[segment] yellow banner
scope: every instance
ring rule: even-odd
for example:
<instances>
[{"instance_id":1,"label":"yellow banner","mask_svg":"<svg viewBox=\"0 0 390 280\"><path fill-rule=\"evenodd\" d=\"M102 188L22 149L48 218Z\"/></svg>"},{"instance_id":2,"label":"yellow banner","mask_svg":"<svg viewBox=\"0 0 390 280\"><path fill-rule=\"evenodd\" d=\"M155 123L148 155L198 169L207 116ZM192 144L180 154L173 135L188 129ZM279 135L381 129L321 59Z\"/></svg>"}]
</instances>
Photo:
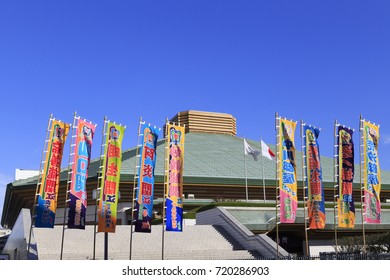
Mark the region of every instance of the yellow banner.
<instances>
[{"instance_id":1,"label":"yellow banner","mask_svg":"<svg viewBox=\"0 0 390 280\"><path fill-rule=\"evenodd\" d=\"M125 127L108 121L107 128L107 132L104 159L102 169L102 177L100 187L100 199L98 209L98 232L115 232L117 216L117 206L119 198L120 175L122 152L121 148Z\"/></svg>"},{"instance_id":2,"label":"yellow banner","mask_svg":"<svg viewBox=\"0 0 390 280\"><path fill-rule=\"evenodd\" d=\"M364 151L363 155L364 159L364 212L365 222L370 223L381 223L381 206L380 202L381 182L380 168L379 163L378 154L379 132L379 126L371 123L364 120L362 123L363 135L363 145Z\"/></svg>"}]
</instances>

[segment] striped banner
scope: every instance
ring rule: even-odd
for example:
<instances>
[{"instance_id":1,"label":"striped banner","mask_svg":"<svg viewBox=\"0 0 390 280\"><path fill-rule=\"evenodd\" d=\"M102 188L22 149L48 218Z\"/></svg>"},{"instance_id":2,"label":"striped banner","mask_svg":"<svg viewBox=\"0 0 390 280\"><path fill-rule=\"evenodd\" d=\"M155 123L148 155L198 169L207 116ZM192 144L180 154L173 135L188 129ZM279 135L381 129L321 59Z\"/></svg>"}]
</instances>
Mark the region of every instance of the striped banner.
<instances>
[{"instance_id":1,"label":"striped banner","mask_svg":"<svg viewBox=\"0 0 390 280\"><path fill-rule=\"evenodd\" d=\"M304 142L304 158L306 159L305 168L306 181L307 191L306 195L308 199L308 206L309 228L312 229L323 229L325 226L325 213L324 190L322 180L322 170L321 166L319 149L318 138L320 130L317 128L306 125L303 126Z\"/></svg>"},{"instance_id":2,"label":"striped banner","mask_svg":"<svg viewBox=\"0 0 390 280\"><path fill-rule=\"evenodd\" d=\"M181 232L183 229L183 177L184 155L184 151L185 131L183 126L167 124L167 133L168 148L166 154L168 160L167 164L166 179L167 184L166 195L166 231L176 231Z\"/></svg>"},{"instance_id":3,"label":"striped banner","mask_svg":"<svg viewBox=\"0 0 390 280\"><path fill-rule=\"evenodd\" d=\"M98 232L115 232L116 224L117 209L119 190L122 153L121 147L125 129L125 127L108 121L107 126L107 132L102 170L102 177L100 187L100 197L98 209Z\"/></svg>"},{"instance_id":4,"label":"striped banner","mask_svg":"<svg viewBox=\"0 0 390 280\"><path fill-rule=\"evenodd\" d=\"M353 197L354 162L354 151L353 134L353 130L342 126L338 126L337 141L338 145L337 160L338 169L337 167L338 183L338 226L342 228L354 228L355 222L355 209Z\"/></svg>"},{"instance_id":5,"label":"striped banner","mask_svg":"<svg viewBox=\"0 0 390 280\"><path fill-rule=\"evenodd\" d=\"M140 148L140 157L138 173L138 180L135 207L135 232L151 232L151 222L153 214L154 177L154 173L157 154L156 153L156 148L158 137L159 129L150 125L150 124L143 123L140 132L140 137L142 137L142 144Z\"/></svg>"},{"instance_id":6,"label":"striped banner","mask_svg":"<svg viewBox=\"0 0 390 280\"><path fill-rule=\"evenodd\" d=\"M88 175L88 169L90 161L93 138L96 126L96 125L81 119L77 117L76 130L75 135L76 139L74 149L74 154L71 179L69 194L68 228L86 229L85 228L87 201L86 183Z\"/></svg>"},{"instance_id":7,"label":"striped banner","mask_svg":"<svg viewBox=\"0 0 390 280\"><path fill-rule=\"evenodd\" d=\"M279 132L279 151L278 170L279 178L280 202L280 223L294 223L296 218L296 213L298 204L297 193L297 178L296 173L295 150L294 137L296 125L296 122L280 119Z\"/></svg>"},{"instance_id":8,"label":"striped banner","mask_svg":"<svg viewBox=\"0 0 390 280\"><path fill-rule=\"evenodd\" d=\"M364 204L365 222L370 223L381 223L381 207L380 200L381 182L380 169L378 155L379 131L379 126L370 123L362 119L363 137L363 141L364 173Z\"/></svg>"},{"instance_id":9,"label":"striped banner","mask_svg":"<svg viewBox=\"0 0 390 280\"><path fill-rule=\"evenodd\" d=\"M35 227L44 228L53 228L54 226L57 203L58 192L60 180L60 171L64 145L69 129L69 124L64 123L56 120L51 121L50 136L47 148L46 156L38 196L38 202L35 223Z\"/></svg>"}]
</instances>

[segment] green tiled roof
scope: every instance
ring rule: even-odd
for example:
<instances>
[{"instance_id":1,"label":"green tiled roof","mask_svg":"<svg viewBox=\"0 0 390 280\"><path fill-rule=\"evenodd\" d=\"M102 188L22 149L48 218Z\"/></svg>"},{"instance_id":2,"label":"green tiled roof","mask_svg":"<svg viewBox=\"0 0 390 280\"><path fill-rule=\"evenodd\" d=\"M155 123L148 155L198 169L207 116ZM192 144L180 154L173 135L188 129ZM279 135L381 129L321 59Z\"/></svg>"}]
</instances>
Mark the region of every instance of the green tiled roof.
<instances>
[{"instance_id":1,"label":"green tiled roof","mask_svg":"<svg viewBox=\"0 0 390 280\"><path fill-rule=\"evenodd\" d=\"M242 184L242 180L245 178L243 138L228 135L205 133L198 133L192 132L185 135L184 183L211 184ZM123 152L121 175L121 181L132 181L134 173L136 147ZM247 177L249 182L262 184L262 168L260 155L256 162L251 155L246 155L245 159L247 166ZM164 151L165 145L164 140L159 140L157 150L157 159L155 171L156 178L156 182L162 182L164 171ZM326 185L331 186L333 182L333 158L321 156L321 161L323 172L323 180ZM264 169L264 175L267 185L275 185L275 162L263 157ZM91 179L96 176L99 169L99 158L91 161L88 175ZM302 179L302 155L300 151L296 151L296 156L297 172L298 180ZM390 189L390 171L381 171L382 184L384 189ZM12 184L15 186L20 186L36 182L36 177L17 181ZM359 164L355 164L355 177L354 182L358 184L360 180ZM247 142L256 149L260 150L260 143L247 139ZM61 174L61 179L66 181L67 175L65 168ZM269 144L270 148L275 152L275 145Z\"/></svg>"},{"instance_id":2,"label":"green tiled roof","mask_svg":"<svg viewBox=\"0 0 390 280\"><path fill-rule=\"evenodd\" d=\"M252 231L258 231L256 230L266 231L271 230L275 225L275 207L250 207L252 208L246 207L241 208L239 207L223 207L235 218L243 224ZM378 230L382 229L388 229L390 225L390 209L382 209L382 217L381 224L365 224L366 229L374 229ZM333 208L325 208L326 218L326 224L325 229L334 230L334 213ZM359 206L355 210L355 230L361 230L361 210ZM296 215L296 223L304 224L304 216L303 207L298 207Z\"/></svg>"}]
</instances>

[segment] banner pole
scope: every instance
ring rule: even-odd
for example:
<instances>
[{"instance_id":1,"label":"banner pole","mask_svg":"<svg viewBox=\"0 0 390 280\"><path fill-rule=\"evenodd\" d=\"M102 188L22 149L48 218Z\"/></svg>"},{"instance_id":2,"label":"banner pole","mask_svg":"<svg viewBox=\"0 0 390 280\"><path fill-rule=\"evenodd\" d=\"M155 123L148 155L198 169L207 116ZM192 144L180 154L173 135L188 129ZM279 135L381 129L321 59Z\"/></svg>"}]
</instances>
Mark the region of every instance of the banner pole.
<instances>
[{"instance_id":1,"label":"banner pole","mask_svg":"<svg viewBox=\"0 0 390 280\"><path fill-rule=\"evenodd\" d=\"M131 222L130 241L129 256L129 260L133 259L132 258L132 251L133 233L134 213L135 209L134 208L135 196L135 192L138 187L136 184L137 184L138 180L138 173L139 175L138 169L141 168L136 166L139 164L138 157L139 159L140 134L140 133L142 121L142 117L140 117L138 129L138 137L136 150L135 163L134 169L133 184L132 204L131 211Z\"/></svg>"},{"instance_id":2,"label":"banner pole","mask_svg":"<svg viewBox=\"0 0 390 280\"><path fill-rule=\"evenodd\" d=\"M336 257L338 253L338 242L337 229L338 209L338 205L339 191L338 193L339 185L338 165L339 155L338 150L339 146L338 139L339 135L338 134L338 129L337 129L339 125L337 121L338 120L335 120L334 127L334 160L333 158L334 164L334 215L334 227L335 241L335 245Z\"/></svg>"},{"instance_id":3,"label":"banner pole","mask_svg":"<svg viewBox=\"0 0 390 280\"><path fill-rule=\"evenodd\" d=\"M306 256L309 256L308 232L309 228L307 226L307 219L310 217L306 217L306 215L308 208L308 185L306 181L307 177L305 174L305 171L307 167L306 163L307 157L306 151L307 143L306 134L304 134L304 128L303 130L304 123L302 119L301 121L301 125L300 130L301 134L302 152L302 176L303 204L305 235L305 242Z\"/></svg>"},{"instance_id":4,"label":"banner pole","mask_svg":"<svg viewBox=\"0 0 390 280\"><path fill-rule=\"evenodd\" d=\"M101 179L103 175L102 173L103 157L105 143L105 139L107 127L107 116L105 116L102 131L102 141L100 155L100 164L98 172L98 176L96 193L95 206L94 234L93 251L93 260L97 259L96 258L96 236L97 232L96 232L98 208L100 200L100 192L102 191L100 188Z\"/></svg>"},{"instance_id":5,"label":"banner pole","mask_svg":"<svg viewBox=\"0 0 390 280\"><path fill-rule=\"evenodd\" d=\"M362 179L365 174L366 170L365 169L365 159L366 161L364 154L364 142L365 144L364 137L364 131L362 115L360 113L360 139L359 137L360 145L360 181L361 209L362 228L363 240L363 253L366 254L366 243L365 228L365 224L366 206L364 194L365 194L365 186Z\"/></svg>"},{"instance_id":6,"label":"banner pole","mask_svg":"<svg viewBox=\"0 0 390 280\"><path fill-rule=\"evenodd\" d=\"M65 226L66 222L68 205L69 193L70 185L72 180L73 164L75 164L71 162L72 153L72 148L75 147L75 142L77 142L73 139L78 136L74 134L75 130L76 114L77 116L76 110L73 117L72 132L71 140L68 163L68 178L66 186L66 195L64 209L63 225L62 234L61 247L60 260L64 259L63 258L64 237L65 233ZM73 150L74 153L76 151L74 150Z\"/></svg>"},{"instance_id":7,"label":"banner pole","mask_svg":"<svg viewBox=\"0 0 390 280\"><path fill-rule=\"evenodd\" d=\"M108 232L104 232L104 260L108 260Z\"/></svg>"},{"instance_id":8,"label":"banner pole","mask_svg":"<svg viewBox=\"0 0 390 280\"><path fill-rule=\"evenodd\" d=\"M169 150L169 146L168 127L169 123L168 119L166 119L165 132L165 157L164 166L165 164L164 172L165 172L164 176L164 180L163 201L163 209L162 218L163 222L162 227L162 260L164 260L165 246L165 231L166 211L166 197L168 192L169 176L169 155L170 157Z\"/></svg>"},{"instance_id":9,"label":"banner pole","mask_svg":"<svg viewBox=\"0 0 390 280\"><path fill-rule=\"evenodd\" d=\"M266 202L266 195L265 186L264 169L263 157L262 142L262 137L260 137L260 153L261 159L262 171L262 175L263 191L263 199L265 205Z\"/></svg>"},{"instance_id":10,"label":"banner pole","mask_svg":"<svg viewBox=\"0 0 390 280\"><path fill-rule=\"evenodd\" d=\"M246 199L247 204L248 202L248 191L247 176L247 166L246 161L245 148L245 144L244 146L244 155L243 153L244 158L244 162L245 178L245 185ZM245 142L245 137L244 140Z\"/></svg>"},{"instance_id":11,"label":"banner pole","mask_svg":"<svg viewBox=\"0 0 390 280\"><path fill-rule=\"evenodd\" d=\"M38 176L37 180L37 184L35 194L34 202L31 213L31 221L29 235L27 254L27 258L29 257L31 244L32 230L34 224L35 218L35 210L37 206L37 198L39 194L39 187L42 183L42 166L44 161L44 157L47 152L47 150L48 144L50 140L48 139L50 134L50 130L51 124L54 119L53 118L53 114L50 114L48 124L46 131L46 136L44 144L43 151L41 156L40 167Z\"/></svg>"},{"instance_id":12,"label":"banner pole","mask_svg":"<svg viewBox=\"0 0 390 280\"><path fill-rule=\"evenodd\" d=\"M277 113L276 112L275 116L275 120L276 140L276 154L277 152L276 159L276 166L275 171L276 169L276 189L275 187L276 193L275 200L275 204L276 218L275 216L276 224L276 251L277 255L276 258L279 259L279 224L280 208L279 210L280 204L280 197L279 180L280 180L279 176L280 172L279 167L279 156L280 150L279 152L280 146L280 138L280 121Z\"/></svg>"}]
</instances>

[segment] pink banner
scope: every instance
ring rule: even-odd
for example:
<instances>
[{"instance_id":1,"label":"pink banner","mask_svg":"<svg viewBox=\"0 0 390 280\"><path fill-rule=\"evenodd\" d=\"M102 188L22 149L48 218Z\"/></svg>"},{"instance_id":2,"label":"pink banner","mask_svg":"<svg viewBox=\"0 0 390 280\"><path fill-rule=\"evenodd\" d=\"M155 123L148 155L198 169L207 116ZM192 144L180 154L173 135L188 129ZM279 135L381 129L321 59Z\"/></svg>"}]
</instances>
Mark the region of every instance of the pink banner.
<instances>
[{"instance_id":1,"label":"pink banner","mask_svg":"<svg viewBox=\"0 0 390 280\"><path fill-rule=\"evenodd\" d=\"M297 184L295 156L294 135L296 126L296 122L281 119L279 126L279 152L278 171L279 177L280 199L280 223L293 223L295 222L298 203L297 194Z\"/></svg>"}]
</instances>

